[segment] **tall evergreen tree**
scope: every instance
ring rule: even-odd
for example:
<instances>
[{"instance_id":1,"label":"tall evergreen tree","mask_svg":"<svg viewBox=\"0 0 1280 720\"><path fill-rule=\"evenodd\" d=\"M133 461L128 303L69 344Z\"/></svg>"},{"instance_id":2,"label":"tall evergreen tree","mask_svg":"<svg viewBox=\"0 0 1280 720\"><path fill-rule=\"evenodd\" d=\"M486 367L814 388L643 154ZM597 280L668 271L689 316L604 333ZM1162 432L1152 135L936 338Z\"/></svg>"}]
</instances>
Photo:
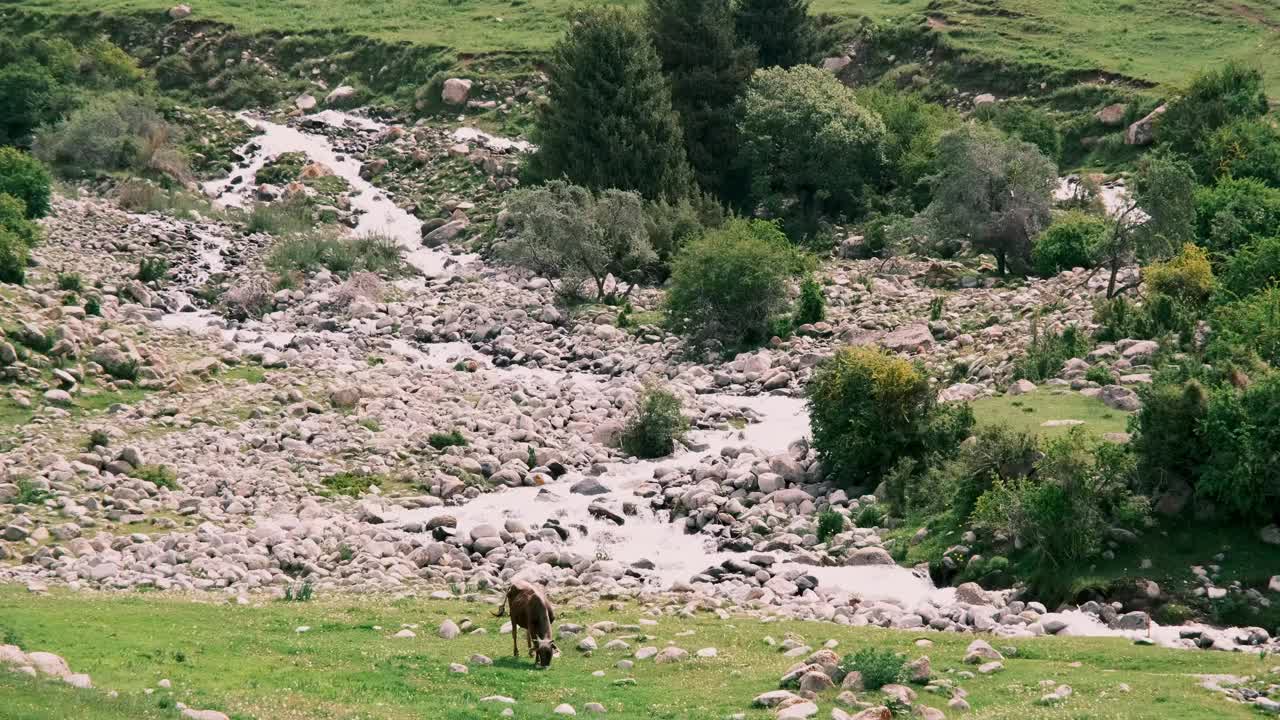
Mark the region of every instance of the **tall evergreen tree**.
<instances>
[{"instance_id":1,"label":"tall evergreen tree","mask_svg":"<svg viewBox=\"0 0 1280 720\"><path fill-rule=\"evenodd\" d=\"M785 68L813 62L820 46L819 33L813 19L809 14L809 0L737 0L735 10L735 21L737 33L743 42L754 45L758 52L757 67L764 68L776 66Z\"/></svg>"},{"instance_id":2,"label":"tall evergreen tree","mask_svg":"<svg viewBox=\"0 0 1280 720\"><path fill-rule=\"evenodd\" d=\"M731 0L648 0L648 15L654 43L671 88L673 104L680 117L689 159L700 187L728 199L741 194L745 187L736 192L730 187L733 177L743 175L732 171L737 153L737 138L734 105L754 69L754 49L742 44L735 32Z\"/></svg>"},{"instance_id":3,"label":"tall evergreen tree","mask_svg":"<svg viewBox=\"0 0 1280 720\"><path fill-rule=\"evenodd\" d=\"M548 70L550 101L539 116L533 135L540 150L531 157L528 171L533 179L562 179L597 190L613 188L636 191L647 198L678 198L690 192L692 178L687 161L679 118L673 110L670 91L646 27L635 14L617 7L588 8L577 15L565 36L553 48Z\"/></svg>"}]
</instances>

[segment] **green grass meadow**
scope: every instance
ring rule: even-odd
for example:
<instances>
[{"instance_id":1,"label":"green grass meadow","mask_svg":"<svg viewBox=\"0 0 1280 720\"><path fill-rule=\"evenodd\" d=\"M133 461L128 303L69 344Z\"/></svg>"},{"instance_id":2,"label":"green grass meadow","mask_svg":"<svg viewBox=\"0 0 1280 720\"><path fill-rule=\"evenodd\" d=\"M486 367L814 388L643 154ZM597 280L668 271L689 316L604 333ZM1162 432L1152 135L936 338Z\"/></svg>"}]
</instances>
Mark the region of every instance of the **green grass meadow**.
<instances>
[{"instance_id":1,"label":"green grass meadow","mask_svg":"<svg viewBox=\"0 0 1280 720\"><path fill-rule=\"evenodd\" d=\"M0 589L0 638L18 642L28 651L48 650L65 656L74 671L91 673L96 689L85 691L0 671L0 715L9 720L107 720L175 718L174 702L221 711L238 720L353 720L466 719L496 717L502 706L479 701L493 694L514 697L517 718L550 718L556 704L601 702L611 717L656 719L723 718L740 711L755 719L771 715L748 707L755 694L776 688L779 677L793 662L762 640L797 635L815 647L834 638L841 654L867 646L890 648L912 657L929 654L936 677L952 677L969 692L970 718L1017 720L1250 718L1254 713L1199 687L1195 673L1258 674L1279 663L1249 655L1166 650L1115 639L1057 638L1025 641L991 640L998 647L1017 647L1002 673L965 680L955 678L971 635L891 631L806 622L765 622L742 618L723 620L704 610L689 617L662 615L643 640L624 630L604 636L599 643L621 636L634 647L676 644L690 652L715 646L720 656L663 665L638 660L631 672L614 668L627 652L578 653L572 641L561 640L562 654L549 670L536 670L528 657L511 658L511 637L500 634L489 603L324 595L306 603L265 602L242 607L222 601L148 593L110 594L57 592L40 597L14 587ZM619 610L561 607L559 621L586 624L608 619L626 625L648 616L636 605ZM434 632L443 619L470 619L488 632L444 642ZM1061 707L1037 706L1044 679L1073 686L1076 694ZM493 658L493 666L472 665L467 675L449 672L449 663L464 662L475 652ZM402 624L417 624L416 639L392 638ZM921 702L944 708L946 698L921 691ZM834 690L818 699L824 717L833 705ZM922 636L937 644L925 651L912 643ZM156 688L161 678L172 680L172 691ZM875 702L877 692L859 695ZM632 677L635 685L613 684Z\"/></svg>"},{"instance_id":2,"label":"green grass meadow","mask_svg":"<svg viewBox=\"0 0 1280 720\"><path fill-rule=\"evenodd\" d=\"M1084 423L1081 428L1093 435L1126 432L1129 413L1113 409L1094 398L1090 398L1073 391L1044 388L1021 396L1006 395L982 398L971 403L979 425L1005 424L1016 430L1040 434L1045 437L1057 437L1068 433L1072 426L1066 425L1047 427L1043 423L1058 420L1077 420Z\"/></svg>"}]
</instances>

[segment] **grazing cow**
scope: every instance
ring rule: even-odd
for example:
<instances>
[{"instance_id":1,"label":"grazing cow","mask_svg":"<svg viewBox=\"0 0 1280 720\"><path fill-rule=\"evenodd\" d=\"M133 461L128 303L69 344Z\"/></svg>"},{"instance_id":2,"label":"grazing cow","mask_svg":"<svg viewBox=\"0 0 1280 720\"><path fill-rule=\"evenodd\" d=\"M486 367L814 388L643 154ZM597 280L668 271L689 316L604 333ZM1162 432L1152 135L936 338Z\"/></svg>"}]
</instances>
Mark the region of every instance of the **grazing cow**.
<instances>
[{"instance_id":1,"label":"grazing cow","mask_svg":"<svg viewBox=\"0 0 1280 720\"><path fill-rule=\"evenodd\" d=\"M509 608L512 625L513 647L513 656L519 657L517 634L519 628L525 628L530 656L536 655L537 666L549 668L554 654L559 650L552 639L552 624L555 619L554 608L541 588L522 580L514 580L495 616L502 617L505 609Z\"/></svg>"}]
</instances>

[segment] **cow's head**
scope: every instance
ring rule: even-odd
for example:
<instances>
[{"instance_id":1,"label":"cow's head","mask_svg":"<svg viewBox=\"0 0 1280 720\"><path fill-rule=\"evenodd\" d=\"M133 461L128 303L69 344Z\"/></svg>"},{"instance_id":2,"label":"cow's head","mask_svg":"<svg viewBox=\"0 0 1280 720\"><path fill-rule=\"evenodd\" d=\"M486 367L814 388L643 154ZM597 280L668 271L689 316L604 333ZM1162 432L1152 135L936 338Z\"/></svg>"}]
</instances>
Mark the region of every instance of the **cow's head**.
<instances>
[{"instance_id":1,"label":"cow's head","mask_svg":"<svg viewBox=\"0 0 1280 720\"><path fill-rule=\"evenodd\" d=\"M559 651L553 640L547 639L539 639L535 641L534 653L536 656L536 662L539 667L549 667L555 654Z\"/></svg>"}]
</instances>

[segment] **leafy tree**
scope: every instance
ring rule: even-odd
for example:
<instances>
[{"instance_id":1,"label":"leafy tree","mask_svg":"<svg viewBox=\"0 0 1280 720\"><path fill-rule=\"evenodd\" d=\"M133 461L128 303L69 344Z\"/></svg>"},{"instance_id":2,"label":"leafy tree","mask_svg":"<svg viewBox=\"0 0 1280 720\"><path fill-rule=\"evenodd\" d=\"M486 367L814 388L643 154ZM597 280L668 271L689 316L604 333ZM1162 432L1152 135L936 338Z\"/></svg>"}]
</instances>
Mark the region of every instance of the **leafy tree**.
<instances>
[{"instance_id":1,"label":"leafy tree","mask_svg":"<svg viewBox=\"0 0 1280 720\"><path fill-rule=\"evenodd\" d=\"M742 45L734 31L730 0L647 0L648 16L654 44L664 73L671 83L672 105L680 117L686 149L698 183L704 190L722 195L742 195L731 188L732 180L742 174L733 172L732 164L736 161L737 131L735 125L734 106L754 68L754 55L751 47Z\"/></svg>"},{"instance_id":2,"label":"leafy tree","mask_svg":"<svg viewBox=\"0 0 1280 720\"><path fill-rule=\"evenodd\" d=\"M1045 278L1076 267L1092 268L1096 248L1108 230L1107 222L1101 217L1079 211L1071 211L1055 219L1052 225L1036 239L1032 252L1033 263L1037 273Z\"/></svg>"},{"instance_id":3,"label":"leafy tree","mask_svg":"<svg viewBox=\"0 0 1280 720\"><path fill-rule=\"evenodd\" d=\"M654 269L658 271L658 281L665 280L671 259L685 242L700 235L707 229L719 227L725 222L725 209L713 198L702 193L691 197L684 197L672 202L662 198L646 203L646 215L650 244L658 256L658 262Z\"/></svg>"},{"instance_id":4,"label":"leafy tree","mask_svg":"<svg viewBox=\"0 0 1280 720\"><path fill-rule=\"evenodd\" d=\"M48 70L29 60L0 67L0 144L6 145L25 144L36 127L52 115L56 83Z\"/></svg>"},{"instance_id":5,"label":"leafy tree","mask_svg":"<svg viewBox=\"0 0 1280 720\"><path fill-rule=\"evenodd\" d=\"M39 241L41 237L40 226L26 216L26 209L23 201L6 193L0 193L0 227L9 231L28 248L34 247Z\"/></svg>"},{"instance_id":6,"label":"leafy tree","mask_svg":"<svg viewBox=\"0 0 1280 720\"><path fill-rule=\"evenodd\" d=\"M1228 297L1242 298L1276 283L1280 283L1280 236L1275 237L1258 238L1241 248L1226 260L1220 284Z\"/></svg>"},{"instance_id":7,"label":"leafy tree","mask_svg":"<svg viewBox=\"0 0 1280 720\"><path fill-rule=\"evenodd\" d=\"M809 14L809 0L737 0L735 8L735 23L738 35L744 43L752 45L757 49L758 67L764 68L775 67L787 68L812 62L820 50L820 37L813 19Z\"/></svg>"},{"instance_id":8,"label":"leafy tree","mask_svg":"<svg viewBox=\"0 0 1280 720\"><path fill-rule=\"evenodd\" d=\"M1280 372L1270 371L1241 391L1227 385L1218 389L1212 395L1203 424L1205 444L1211 451L1200 471L1196 491L1216 502L1233 516L1262 523L1272 521L1280 499ZM1273 291L1273 313L1280 309L1280 291Z\"/></svg>"},{"instance_id":9,"label":"leafy tree","mask_svg":"<svg viewBox=\"0 0 1280 720\"><path fill-rule=\"evenodd\" d=\"M642 458L655 458L667 456L674 451L676 442L682 439L689 426L688 422L681 412L682 405L680 399L671 392L653 384L647 384L637 400L635 412L628 418L620 439L621 448L629 454Z\"/></svg>"},{"instance_id":10,"label":"leafy tree","mask_svg":"<svg viewBox=\"0 0 1280 720\"><path fill-rule=\"evenodd\" d=\"M936 157L938 141L943 133L959 125L959 115L941 105L929 102L917 93L903 92L888 87L878 86L855 92L859 103L879 116L886 127L887 135L884 147L884 161L878 184L882 195L879 202L899 213L912 214L928 205L930 194L927 179Z\"/></svg>"},{"instance_id":11,"label":"leafy tree","mask_svg":"<svg viewBox=\"0 0 1280 720\"><path fill-rule=\"evenodd\" d=\"M826 302L821 283L811 275L806 275L801 283L799 301L794 320L795 325L811 324L821 321L825 318Z\"/></svg>"},{"instance_id":12,"label":"leafy tree","mask_svg":"<svg viewBox=\"0 0 1280 720\"><path fill-rule=\"evenodd\" d=\"M1161 116L1157 129L1157 139L1181 153L1197 154L1216 130L1237 120L1261 117L1268 112L1268 104L1261 71L1233 61L1226 63L1218 69L1198 75L1184 94L1170 103L1166 112Z\"/></svg>"},{"instance_id":13,"label":"leafy tree","mask_svg":"<svg viewBox=\"0 0 1280 720\"><path fill-rule=\"evenodd\" d=\"M988 122L1012 136L1036 146L1050 159L1057 162L1062 154L1063 142L1061 133L1052 119L1046 112L1029 106L1002 103L983 106L977 109L975 116Z\"/></svg>"},{"instance_id":14,"label":"leafy tree","mask_svg":"<svg viewBox=\"0 0 1280 720\"><path fill-rule=\"evenodd\" d=\"M763 221L735 220L686 244L674 260L666 308L672 326L682 329L699 339L717 339L733 345L761 342L769 336L771 319L786 312L788 282L805 271L812 262L791 246L786 237L774 224Z\"/></svg>"},{"instance_id":15,"label":"leafy tree","mask_svg":"<svg viewBox=\"0 0 1280 720\"><path fill-rule=\"evenodd\" d=\"M623 295L628 295L647 266L657 259L650 245L642 201L637 193L610 189L597 194L588 189L559 181L552 181L543 186L513 192L508 207L514 234L500 249L500 254L509 262L544 276L561 278L561 290L575 293L583 281L589 279L595 284L597 301L615 301L623 283L628 283ZM611 275L618 281L614 287L608 287L607 280Z\"/></svg>"},{"instance_id":16,"label":"leafy tree","mask_svg":"<svg viewBox=\"0 0 1280 720\"><path fill-rule=\"evenodd\" d=\"M619 8L593 8L578 13L565 36L553 47L548 67L550 102L539 115L533 134L540 150L531 157L527 169L533 179L563 179L597 191L612 188L637 191L646 198L679 198L689 190L691 180L679 120L672 108L670 92L647 29L634 14Z\"/></svg>"},{"instance_id":17,"label":"leafy tree","mask_svg":"<svg viewBox=\"0 0 1280 720\"><path fill-rule=\"evenodd\" d=\"M1200 306L1207 302L1214 291L1216 285L1208 255L1203 248L1191 243L1185 243L1178 255L1167 260L1151 264L1144 270L1144 280L1152 292L1161 294L1192 306Z\"/></svg>"},{"instance_id":18,"label":"leafy tree","mask_svg":"<svg viewBox=\"0 0 1280 720\"><path fill-rule=\"evenodd\" d=\"M1119 269L1132 260L1146 261L1167 257L1184 244L1193 240L1196 220L1195 199L1195 175L1189 164L1184 160L1167 153L1155 153L1144 158L1134 179L1134 192L1127 205L1113 218L1110 231L1099 246L1099 261L1110 270L1107 297L1111 298L1129 288L1116 286Z\"/></svg>"},{"instance_id":19,"label":"leafy tree","mask_svg":"<svg viewBox=\"0 0 1280 720\"><path fill-rule=\"evenodd\" d=\"M40 161L30 155L15 148L0 147L0 193L10 195L23 203L27 217L34 218L42 217L48 213L50 207L51 181L50 175Z\"/></svg>"},{"instance_id":20,"label":"leafy tree","mask_svg":"<svg viewBox=\"0 0 1280 720\"><path fill-rule=\"evenodd\" d=\"M854 93L827 72L808 66L789 69L773 68L755 71L741 103L742 150L745 169L751 174L753 198L781 215L792 201L797 206L791 213L805 234L812 233L821 214L853 213L860 208L865 185L873 181L881 168L886 130L879 117L859 104Z\"/></svg>"},{"instance_id":21,"label":"leafy tree","mask_svg":"<svg viewBox=\"0 0 1280 720\"><path fill-rule=\"evenodd\" d=\"M1032 144L1010 138L988 126L970 124L944 134L939 143L937 162L938 172L932 178L934 198L923 214L936 239L967 238L977 247L991 251L995 255L1001 275L1011 268L1021 273L1030 268L1033 238L1049 223L1053 191L1057 183L1057 167Z\"/></svg>"},{"instance_id":22,"label":"leafy tree","mask_svg":"<svg viewBox=\"0 0 1280 720\"><path fill-rule=\"evenodd\" d=\"M819 367L808 387L811 430L814 444L828 472L841 484L857 487L875 484L903 461L923 462L933 453L950 454L967 435L973 424L973 416L967 405L939 406L927 375L918 367L881 349L869 347L845 347Z\"/></svg>"}]
</instances>

